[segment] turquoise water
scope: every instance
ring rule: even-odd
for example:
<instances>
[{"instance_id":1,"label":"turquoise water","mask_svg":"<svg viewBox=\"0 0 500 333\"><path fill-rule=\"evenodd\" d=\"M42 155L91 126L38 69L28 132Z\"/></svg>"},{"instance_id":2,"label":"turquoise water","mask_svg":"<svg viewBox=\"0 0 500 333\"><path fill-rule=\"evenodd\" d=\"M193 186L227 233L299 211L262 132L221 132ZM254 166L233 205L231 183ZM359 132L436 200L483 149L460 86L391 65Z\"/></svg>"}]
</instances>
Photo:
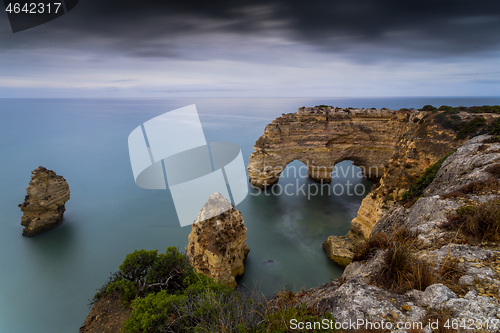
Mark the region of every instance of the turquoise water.
<instances>
[{"instance_id":1,"label":"turquoise water","mask_svg":"<svg viewBox=\"0 0 500 333\"><path fill-rule=\"evenodd\" d=\"M106 280L110 272L115 271L127 253L139 248L164 250L168 246L186 247L190 227L180 228L169 192L140 189L134 183L128 155L127 139L130 132L140 124L162 113L194 103L199 111L207 141L229 141L240 145L247 164L254 143L269 122L283 113L295 112L298 107L325 104L346 107L421 107L426 104L469 105L500 104L500 98L435 98L313 99L302 98L284 99L190 99L157 100L25 99L18 100L0 99L0 226L0 333L52 332L77 332L89 310L87 301ZM327 259L320 246L329 235L346 233L363 196L347 196L317 195L309 199L301 193L291 196L252 192L237 208L242 212L248 231L248 244L251 250L246 263L246 274L240 282L250 287L257 286L268 295L288 284L298 289L314 287L340 275L342 271ZM17 205L23 201L32 170L41 164L67 178L71 191L71 200L67 203L63 226L31 239L21 236L20 218L22 214ZM294 188L311 184L309 180L292 176L280 180L280 185L292 184ZM346 177L334 179L334 183L344 184L348 181L370 187L371 183L350 174ZM344 168L353 168L349 161L341 163ZM300 167L300 162L293 162L293 166Z\"/></svg>"}]
</instances>

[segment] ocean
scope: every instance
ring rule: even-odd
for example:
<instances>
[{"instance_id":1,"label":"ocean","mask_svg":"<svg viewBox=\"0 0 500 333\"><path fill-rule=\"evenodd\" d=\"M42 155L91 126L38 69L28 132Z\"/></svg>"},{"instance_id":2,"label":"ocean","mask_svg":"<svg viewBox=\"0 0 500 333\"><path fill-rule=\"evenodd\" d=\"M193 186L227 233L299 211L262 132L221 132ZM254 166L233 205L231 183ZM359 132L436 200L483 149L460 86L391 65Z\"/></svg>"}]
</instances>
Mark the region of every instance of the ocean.
<instances>
[{"instance_id":1,"label":"ocean","mask_svg":"<svg viewBox=\"0 0 500 333\"><path fill-rule=\"evenodd\" d=\"M133 129L153 117L190 104L196 104L207 142L226 141L239 144L246 164L256 142L269 122L283 113L295 112L298 107L324 104L343 107L419 108L426 104L463 106L500 104L500 97L408 97L404 98L202 98L154 99L0 99L0 283L0 333L38 333L77 332L89 311L88 302L112 272L116 271L127 254L137 249L159 249L162 253L168 246L175 246L182 250L187 244L191 226L180 228L169 191L141 189L135 185L128 155L127 137ZM290 196L269 191L258 194L254 191L236 208L241 211L248 230L248 244L251 250L245 265L246 273L239 283L269 295L287 286L297 290L315 287L341 275L342 270L327 258L320 245L330 235L343 235L349 230L350 222L373 183L358 177L357 172L340 172L333 182L359 184L367 190L357 195L332 195L328 193L308 197L299 192ZM23 202L32 170L41 165L67 178L72 198L67 202L63 225L58 228L30 239L22 236L21 212L17 205ZM288 177L281 179L279 184L299 187L312 182L287 170ZM350 161L345 161L336 166L344 170L357 171ZM301 168L302 164L296 160L286 168Z\"/></svg>"}]
</instances>

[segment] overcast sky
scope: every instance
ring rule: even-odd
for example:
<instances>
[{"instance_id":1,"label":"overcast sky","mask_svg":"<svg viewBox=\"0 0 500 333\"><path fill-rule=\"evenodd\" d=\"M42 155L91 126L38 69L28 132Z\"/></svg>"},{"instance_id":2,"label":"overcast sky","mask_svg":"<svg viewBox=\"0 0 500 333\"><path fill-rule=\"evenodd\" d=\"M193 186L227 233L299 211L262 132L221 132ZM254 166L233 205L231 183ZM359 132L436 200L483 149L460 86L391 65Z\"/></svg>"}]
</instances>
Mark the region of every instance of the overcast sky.
<instances>
[{"instance_id":1,"label":"overcast sky","mask_svg":"<svg viewBox=\"0 0 500 333\"><path fill-rule=\"evenodd\" d=\"M251 1L228 0L224 1L106 0L80 0L79 4L67 14L51 22L22 32L12 33L6 13L0 13L0 97L289 97L440 96L500 96L500 0L452 0L406 1L399 0Z\"/></svg>"}]
</instances>

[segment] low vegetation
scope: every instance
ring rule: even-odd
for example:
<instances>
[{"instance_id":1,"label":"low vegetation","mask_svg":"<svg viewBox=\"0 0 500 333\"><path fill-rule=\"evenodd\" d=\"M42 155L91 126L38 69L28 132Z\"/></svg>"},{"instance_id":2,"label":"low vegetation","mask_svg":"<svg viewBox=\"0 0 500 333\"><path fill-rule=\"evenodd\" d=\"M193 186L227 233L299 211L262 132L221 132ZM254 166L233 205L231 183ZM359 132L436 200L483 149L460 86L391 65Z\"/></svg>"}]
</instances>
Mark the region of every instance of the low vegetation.
<instances>
[{"instance_id":1,"label":"low vegetation","mask_svg":"<svg viewBox=\"0 0 500 333\"><path fill-rule=\"evenodd\" d=\"M425 190L432 182L436 176L443 163L453 152L451 152L440 159L435 163L424 171L423 175L414 182L407 191L403 192L402 197L402 203L411 205L422 196Z\"/></svg>"},{"instance_id":2,"label":"low vegetation","mask_svg":"<svg viewBox=\"0 0 500 333\"><path fill-rule=\"evenodd\" d=\"M458 284L458 280L463 274L458 268L458 262L453 259L447 258L441 266L435 267L435 265L417 257L416 253L421 246L416 234L410 232L403 228L394 230L390 235L383 233L378 233L373 235L367 240L356 247L353 260L366 260L371 258L379 251L383 251L382 264L380 268L371 278L371 283L381 287L391 292L402 294L409 290L415 289L420 290L424 290L429 286L436 283L442 283L457 293L462 294L465 292Z\"/></svg>"},{"instance_id":3,"label":"low vegetation","mask_svg":"<svg viewBox=\"0 0 500 333\"><path fill-rule=\"evenodd\" d=\"M431 105L426 105L418 110L425 111L445 111L451 114L456 114L460 112L475 113L495 113L500 114L500 105L496 105L492 106L488 105L478 106L467 107L461 106L455 107L443 105L438 108Z\"/></svg>"},{"instance_id":4,"label":"low vegetation","mask_svg":"<svg viewBox=\"0 0 500 333\"><path fill-rule=\"evenodd\" d=\"M201 274L196 273L190 265L186 256L173 247L169 247L165 254L158 254L157 250L149 251L143 250L135 251L127 256L117 272L112 275L107 283L96 294L92 303L103 297L118 297L122 302L122 306L132 308L131 314L123 326L123 332L128 333L144 332L153 333L176 332L287 332L292 318L301 321L320 321L324 318L334 320L330 313L323 314L298 303L299 294L293 293L287 287L270 300L254 291L240 292L228 288Z\"/></svg>"},{"instance_id":5,"label":"low vegetation","mask_svg":"<svg viewBox=\"0 0 500 333\"><path fill-rule=\"evenodd\" d=\"M426 105L418 110L425 111L430 111L434 113L438 113L434 118L434 122L441 125L443 128L455 131L457 140L462 140L475 135L488 133L495 135L500 135L500 119L495 120L492 124L489 125L484 117L479 115L473 117L471 120L468 115L469 120L465 120L458 114L463 113L475 114L488 113L500 114L500 105L491 106L487 105L482 106L464 107L465 106L453 107L444 105L438 108L431 105ZM492 134L496 130L499 134ZM420 123L423 123L423 118Z\"/></svg>"},{"instance_id":6,"label":"low vegetation","mask_svg":"<svg viewBox=\"0 0 500 333\"><path fill-rule=\"evenodd\" d=\"M447 222L442 224L442 228L453 230L460 230L463 235L468 236L470 242L482 242L487 241L496 242L500 241L500 199L495 199L476 205L463 206L447 216Z\"/></svg>"},{"instance_id":7,"label":"low vegetation","mask_svg":"<svg viewBox=\"0 0 500 333\"><path fill-rule=\"evenodd\" d=\"M500 142L500 118L496 118L486 129L486 132L491 135L493 135L493 137L486 140L485 143L489 143Z\"/></svg>"}]
</instances>

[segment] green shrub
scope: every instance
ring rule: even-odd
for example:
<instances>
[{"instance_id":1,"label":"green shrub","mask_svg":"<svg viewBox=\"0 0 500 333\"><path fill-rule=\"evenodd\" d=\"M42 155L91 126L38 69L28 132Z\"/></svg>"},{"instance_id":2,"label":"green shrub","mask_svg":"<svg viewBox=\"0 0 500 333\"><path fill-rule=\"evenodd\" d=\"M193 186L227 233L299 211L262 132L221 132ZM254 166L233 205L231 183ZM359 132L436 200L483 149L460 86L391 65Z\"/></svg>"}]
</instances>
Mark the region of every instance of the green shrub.
<instances>
[{"instance_id":1,"label":"green shrub","mask_svg":"<svg viewBox=\"0 0 500 333\"><path fill-rule=\"evenodd\" d=\"M108 285L106 289L106 295L110 295L116 293L121 301L123 305L127 305L133 300L134 300L137 294L137 290L134 282L122 278Z\"/></svg>"},{"instance_id":2,"label":"green shrub","mask_svg":"<svg viewBox=\"0 0 500 333\"><path fill-rule=\"evenodd\" d=\"M480 128L484 127L486 120L484 117L477 117L468 122L463 122L460 126L460 128L458 133L456 139L461 140L472 134L477 133Z\"/></svg>"},{"instance_id":3,"label":"green shrub","mask_svg":"<svg viewBox=\"0 0 500 333\"><path fill-rule=\"evenodd\" d=\"M130 316L125 322L123 326L123 331L127 333L144 332L158 333L167 331L164 329L169 326L177 327L182 326L182 318L177 318L174 314L174 309L181 306L186 299L186 296L182 295L172 295L163 290L156 294L152 293L143 298L139 297L132 302L132 311ZM182 332L180 329L178 332Z\"/></svg>"},{"instance_id":4,"label":"green shrub","mask_svg":"<svg viewBox=\"0 0 500 333\"><path fill-rule=\"evenodd\" d=\"M157 292L164 290L170 293L175 293L184 289L189 285L189 281L193 280L197 275L190 265L187 257L181 253L174 247L168 247L165 254L158 254L158 250L137 250L132 253L128 254L123 262L119 267L119 271L113 274L106 285L105 284L94 297L94 301L106 295L115 294L126 304L138 296L144 296L150 293Z\"/></svg>"},{"instance_id":5,"label":"green shrub","mask_svg":"<svg viewBox=\"0 0 500 333\"><path fill-rule=\"evenodd\" d=\"M450 152L445 156L440 159L434 164L426 169L421 177L416 180L410 187L408 191L405 191L402 195L402 199L403 203L407 203L415 201L422 195L425 190L432 182L436 176L443 163L453 152Z\"/></svg>"},{"instance_id":6,"label":"green shrub","mask_svg":"<svg viewBox=\"0 0 500 333\"><path fill-rule=\"evenodd\" d=\"M486 129L486 132L491 135L500 136L500 118L496 118Z\"/></svg>"},{"instance_id":7,"label":"green shrub","mask_svg":"<svg viewBox=\"0 0 500 333\"><path fill-rule=\"evenodd\" d=\"M131 306L133 309L131 314L124 324L123 328L125 333L146 332L158 333L163 332L253 332L257 331L258 324L263 321L267 311L265 298L251 293L240 293L220 284L215 283L212 279L200 275L201 279L191 285L180 294L170 295L164 290L157 293L152 293L144 297L140 297L133 301Z\"/></svg>"},{"instance_id":8,"label":"green shrub","mask_svg":"<svg viewBox=\"0 0 500 333\"><path fill-rule=\"evenodd\" d=\"M434 106L430 105L426 105L422 107L423 108L419 110L421 111L433 111L437 110Z\"/></svg>"}]
</instances>

